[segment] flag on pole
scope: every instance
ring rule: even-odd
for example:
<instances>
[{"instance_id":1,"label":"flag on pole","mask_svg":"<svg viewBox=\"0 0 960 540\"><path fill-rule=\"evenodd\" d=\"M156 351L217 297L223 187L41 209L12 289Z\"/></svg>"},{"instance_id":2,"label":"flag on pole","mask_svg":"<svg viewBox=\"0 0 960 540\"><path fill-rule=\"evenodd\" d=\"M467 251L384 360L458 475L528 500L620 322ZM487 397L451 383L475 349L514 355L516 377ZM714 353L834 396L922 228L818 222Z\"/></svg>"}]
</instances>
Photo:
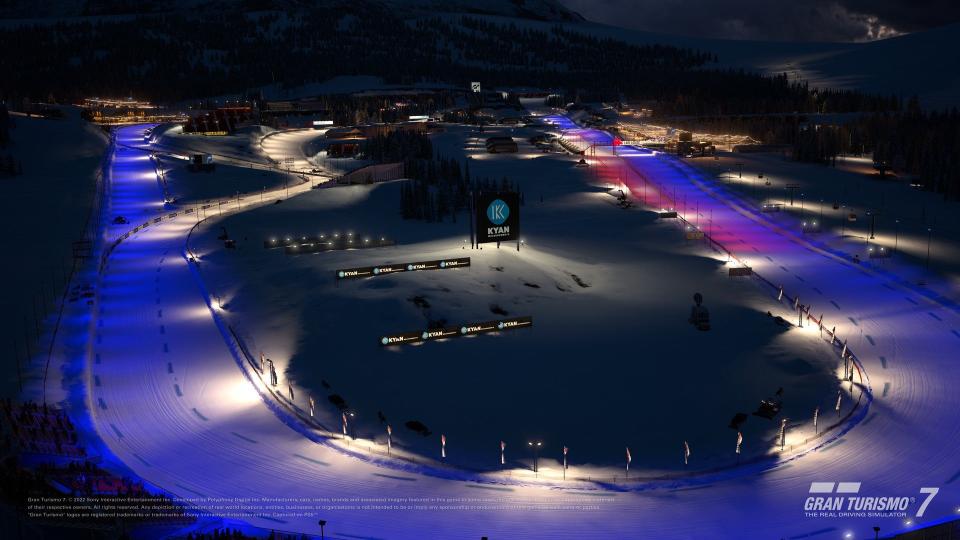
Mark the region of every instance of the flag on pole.
<instances>
[{"instance_id":1,"label":"flag on pole","mask_svg":"<svg viewBox=\"0 0 960 540\"><path fill-rule=\"evenodd\" d=\"M815 409L813 419L813 423L815 430L815 434L817 434L818 430L817 426L818 426L819 407L818 405Z\"/></svg>"},{"instance_id":2,"label":"flag on pole","mask_svg":"<svg viewBox=\"0 0 960 540\"><path fill-rule=\"evenodd\" d=\"M501 440L500 442L501 456L501 465L505 465L505 442Z\"/></svg>"},{"instance_id":3,"label":"flag on pole","mask_svg":"<svg viewBox=\"0 0 960 540\"><path fill-rule=\"evenodd\" d=\"M691 453L690 448L687 441L684 441L684 464L687 465L688 463L689 457Z\"/></svg>"},{"instance_id":4,"label":"flag on pole","mask_svg":"<svg viewBox=\"0 0 960 540\"><path fill-rule=\"evenodd\" d=\"M347 417L345 412L343 412L342 415L342 428L343 436L346 437L347 435Z\"/></svg>"},{"instance_id":5,"label":"flag on pole","mask_svg":"<svg viewBox=\"0 0 960 540\"><path fill-rule=\"evenodd\" d=\"M315 409L315 402L313 397L309 395L309 400L310 414L311 418L314 417Z\"/></svg>"},{"instance_id":6,"label":"flag on pole","mask_svg":"<svg viewBox=\"0 0 960 540\"><path fill-rule=\"evenodd\" d=\"M388 423L387 428L387 444L388 454L390 453L392 446L392 427Z\"/></svg>"},{"instance_id":7,"label":"flag on pole","mask_svg":"<svg viewBox=\"0 0 960 540\"><path fill-rule=\"evenodd\" d=\"M626 472L628 475L629 471L629 467L632 460L632 457L630 452L629 447L626 447Z\"/></svg>"},{"instance_id":8,"label":"flag on pole","mask_svg":"<svg viewBox=\"0 0 960 540\"><path fill-rule=\"evenodd\" d=\"M835 408L838 414L839 417L840 413L842 396L842 390L840 390L839 392L838 390L838 395Z\"/></svg>"},{"instance_id":9,"label":"flag on pole","mask_svg":"<svg viewBox=\"0 0 960 540\"><path fill-rule=\"evenodd\" d=\"M740 455L741 451L741 446L743 441L743 437L741 432L738 431L737 435L736 450L736 454Z\"/></svg>"},{"instance_id":10,"label":"flag on pole","mask_svg":"<svg viewBox=\"0 0 960 540\"><path fill-rule=\"evenodd\" d=\"M568 467L567 463L568 447L564 446L563 445L564 469L565 471Z\"/></svg>"},{"instance_id":11,"label":"flag on pole","mask_svg":"<svg viewBox=\"0 0 960 540\"><path fill-rule=\"evenodd\" d=\"M441 456L442 458L446 458L446 449L445 451L446 443L446 438L444 434L441 434Z\"/></svg>"}]
</instances>

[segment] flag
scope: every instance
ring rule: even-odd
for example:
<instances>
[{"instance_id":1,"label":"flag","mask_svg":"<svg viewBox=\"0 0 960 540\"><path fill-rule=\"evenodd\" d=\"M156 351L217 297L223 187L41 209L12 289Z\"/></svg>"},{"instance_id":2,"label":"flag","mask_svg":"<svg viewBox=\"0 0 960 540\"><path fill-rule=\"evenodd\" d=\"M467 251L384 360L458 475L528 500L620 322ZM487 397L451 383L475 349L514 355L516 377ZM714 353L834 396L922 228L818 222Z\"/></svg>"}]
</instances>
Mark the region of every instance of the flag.
<instances>
[{"instance_id":1,"label":"flag","mask_svg":"<svg viewBox=\"0 0 960 540\"><path fill-rule=\"evenodd\" d=\"M842 391L838 391L838 395L835 410L839 413L841 406L842 395Z\"/></svg>"},{"instance_id":2,"label":"flag","mask_svg":"<svg viewBox=\"0 0 960 540\"><path fill-rule=\"evenodd\" d=\"M441 434L441 457L444 458L446 457L445 447L446 445L446 438L444 434Z\"/></svg>"},{"instance_id":3,"label":"flag","mask_svg":"<svg viewBox=\"0 0 960 540\"><path fill-rule=\"evenodd\" d=\"M387 440L388 454L392 448L392 428L388 423L387 428L387 433L388 437Z\"/></svg>"},{"instance_id":4,"label":"flag","mask_svg":"<svg viewBox=\"0 0 960 540\"><path fill-rule=\"evenodd\" d=\"M688 460L691 453L690 448L687 441L684 441L684 459L685 465L688 464Z\"/></svg>"},{"instance_id":5,"label":"flag","mask_svg":"<svg viewBox=\"0 0 960 540\"><path fill-rule=\"evenodd\" d=\"M564 466L564 470L568 469L567 463L568 447L564 446L563 446Z\"/></svg>"},{"instance_id":6,"label":"flag","mask_svg":"<svg viewBox=\"0 0 960 540\"><path fill-rule=\"evenodd\" d=\"M738 431L737 435L736 452L739 455L741 452L741 447L743 439L742 433Z\"/></svg>"},{"instance_id":7,"label":"flag","mask_svg":"<svg viewBox=\"0 0 960 540\"><path fill-rule=\"evenodd\" d=\"M347 417L344 411L342 414L342 427L343 435L346 436L347 434Z\"/></svg>"},{"instance_id":8,"label":"flag","mask_svg":"<svg viewBox=\"0 0 960 540\"><path fill-rule=\"evenodd\" d=\"M623 144L621 139L618 137L614 137L612 143L613 146L619 146Z\"/></svg>"},{"instance_id":9,"label":"flag","mask_svg":"<svg viewBox=\"0 0 960 540\"><path fill-rule=\"evenodd\" d=\"M632 460L632 457L628 446L626 449L626 458L628 466L629 464Z\"/></svg>"},{"instance_id":10,"label":"flag","mask_svg":"<svg viewBox=\"0 0 960 540\"><path fill-rule=\"evenodd\" d=\"M505 454L504 456L505 448L505 442L501 440L500 442L501 456L501 465L505 465Z\"/></svg>"}]
</instances>

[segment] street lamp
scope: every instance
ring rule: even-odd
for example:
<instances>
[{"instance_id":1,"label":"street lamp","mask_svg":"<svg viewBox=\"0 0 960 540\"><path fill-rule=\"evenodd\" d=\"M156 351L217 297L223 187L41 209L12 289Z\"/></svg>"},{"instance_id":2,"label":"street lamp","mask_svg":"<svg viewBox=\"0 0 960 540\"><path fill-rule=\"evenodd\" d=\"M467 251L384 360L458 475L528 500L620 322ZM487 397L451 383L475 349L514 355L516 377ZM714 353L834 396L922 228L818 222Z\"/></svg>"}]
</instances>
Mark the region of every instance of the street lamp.
<instances>
[{"instance_id":1,"label":"street lamp","mask_svg":"<svg viewBox=\"0 0 960 540\"><path fill-rule=\"evenodd\" d=\"M528 446L533 452L534 456L533 467L535 474L538 474L538 460L539 452L542 446L542 441L528 441Z\"/></svg>"},{"instance_id":2,"label":"street lamp","mask_svg":"<svg viewBox=\"0 0 960 540\"><path fill-rule=\"evenodd\" d=\"M926 261L926 269L929 273L930 265L930 250L932 235L932 228L928 228L928 241Z\"/></svg>"},{"instance_id":3,"label":"street lamp","mask_svg":"<svg viewBox=\"0 0 960 540\"><path fill-rule=\"evenodd\" d=\"M325 522L327 521L322 519L318 521L318 525L320 526L321 532L321 540L325 539L324 538L324 528L327 522Z\"/></svg>"}]
</instances>

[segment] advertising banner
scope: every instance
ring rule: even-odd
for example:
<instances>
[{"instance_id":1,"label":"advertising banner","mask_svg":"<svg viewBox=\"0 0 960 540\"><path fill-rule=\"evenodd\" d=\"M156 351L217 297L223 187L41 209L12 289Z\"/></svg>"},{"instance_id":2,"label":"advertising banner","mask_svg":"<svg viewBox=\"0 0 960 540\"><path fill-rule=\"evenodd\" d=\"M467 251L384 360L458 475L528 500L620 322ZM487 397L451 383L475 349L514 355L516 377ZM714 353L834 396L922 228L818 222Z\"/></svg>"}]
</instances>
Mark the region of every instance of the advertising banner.
<instances>
[{"instance_id":1,"label":"advertising banner","mask_svg":"<svg viewBox=\"0 0 960 540\"><path fill-rule=\"evenodd\" d=\"M520 213L519 194L510 192L481 192L477 199L475 218L477 226L477 243L483 243L519 240L519 227Z\"/></svg>"}]
</instances>

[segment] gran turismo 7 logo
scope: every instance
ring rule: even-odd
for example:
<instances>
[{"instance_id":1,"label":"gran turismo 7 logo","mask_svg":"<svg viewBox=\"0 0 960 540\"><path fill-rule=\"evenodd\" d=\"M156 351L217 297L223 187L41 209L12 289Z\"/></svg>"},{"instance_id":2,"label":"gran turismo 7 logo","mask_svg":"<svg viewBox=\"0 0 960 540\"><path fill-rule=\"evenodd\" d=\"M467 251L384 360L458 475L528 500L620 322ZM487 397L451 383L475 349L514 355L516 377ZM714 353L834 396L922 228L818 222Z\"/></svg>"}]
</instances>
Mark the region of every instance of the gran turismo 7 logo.
<instances>
[{"instance_id":1,"label":"gran turismo 7 logo","mask_svg":"<svg viewBox=\"0 0 960 540\"><path fill-rule=\"evenodd\" d=\"M861 482L811 482L809 492L804 504L804 511L808 517L905 517L908 509L918 501L916 496L891 495L871 496L860 495ZM915 517L922 517L930 503L940 490L936 487L924 487L919 490L920 494L925 496L916 511Z\"/></svg>"}]
</instances>

